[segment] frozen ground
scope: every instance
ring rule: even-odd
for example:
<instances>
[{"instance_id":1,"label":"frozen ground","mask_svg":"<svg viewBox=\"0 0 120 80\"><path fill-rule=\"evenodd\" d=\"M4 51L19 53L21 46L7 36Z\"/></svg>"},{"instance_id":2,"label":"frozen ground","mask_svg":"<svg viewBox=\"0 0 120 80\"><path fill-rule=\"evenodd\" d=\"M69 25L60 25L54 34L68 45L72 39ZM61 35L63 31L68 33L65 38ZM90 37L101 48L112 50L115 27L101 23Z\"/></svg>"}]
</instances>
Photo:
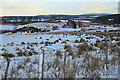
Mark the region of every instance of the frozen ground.
<instances>
[{"instance_id":1,"label":"frozen ground","mask_svg":"<svg viewBox=\"0 0 120 80\"><path fill-rule=\"evenodd\" d=\"M54 23L41 22L37 23L32 23L24 25L17 26L19 27L17 28L22 28L22 27L27 26L30 27L28 26L32 26L36 28L48 28L57 27L61 28L65 23L64 22Z\"/></svg>"},{"instance_id":2,"label":"frozen ground","mask_svg":"<svg viewBox=\"0 0 120 80\"><path fill-rule=\"evenodd\" d=\"M0 30L12 30L16 28L16 26L6 25L0 25Z\"/></svg>"},{"instance_id":3,"label":"frozen ground","mask_svg":"<svg viewBox=\"0 0 120 80\"><path fill-rule=\"evenodd\" d=\"M0 71L1 73L0 78L4 78L6 71L8 62L4 56L10 54L14 55L14 57L10 58L9 66L7 72L7 77L10 78L41 78L42 72L42 70L44 73L44 77L47 78L64 78L62 77L71 78L88 78L92 77L111 78L117 78L118 72L118 63L117 61L118 57L118 53L117 49L118 45L116 44L120 41L118 39L119 37L114 35L110 36L105 34L101 35L93 33L94 34L78 34L51 34L41 33L33 34L35 33L30 34L22 33L17 33L13 34L9 33L8 35L7 33L5 34L0 35L1 38L2 36L2 41L0 45ZM61 29L57 31L64 31L62 32L69 31L67 32L73 31L76 29L59 28ZM43 70L42 69L42 64L43 52L44 54L44 70Z\"/></svg>"},{"instance_id":4,"label":"frozen ground","mask_svg":"<svg viewBox=\"0 0 120 80\"><path fill-rule=\"evenodd\" d=\"M80 31L82 29L80 28L75 29L69 28L59 28L58 30L50 31L53 32L67 32L76 31Z\"/></svg>"},{"instance_id":5,"label":"frozen ground","mask_svg":"<svg viewBox=\"0 0 120 80\"><path fill-rule=\"evenodd\" d=\"M63 56L65 53L64 45L69 45L73 48L73 52L77 51L76 50L76 46L77 46L86 42L88 43L88 45L92 44L94 45L98 39L100 41L104 40L105 37L103 36L102 38L98 36L94 35L85 34L79 35L72 35L54 34L36 34L38 35L30 34L13 34L9 35L7 34L3 34L2 37L2 42L0 54L9 53L7 54L12 54L16 57L12 58L11 57L11 61L10 65L14 64L15 66L9 66L9 70L13 70L12 69L12 67L17 71L18 71L18 76L15 72L12 76L13 77L21 78L22 76L26 77L30 77L34 78L38 76L39 67L38 69L39 64L38 63L34 64L32 63L39 62L39 57L36 57L34 55L38 55L38 56L42 54L42 50L46 51L45 52L45 61L44 65L45 65L44 77L49 77L53 78L57 77L55 75L59 76L58 75L58 73L62 76L64 76L60 73L64 73L63 72L61 68L60 71L55 71L55 72L53 71L58 69L56 68L51 66L54 64L55 64L54 61L56 61L56 51L58 50L62 51L61 52ZM68 60L72 61L70 63L71 67L68 68L72 69L73 62L76 61L76 63L82 62L83 63L80 63L78 67L82 66L84 63L81 61L84 61L85 56L84 54L79 57L81 58L77 57L74 59L72 59L72 56L68 56L67 58L67 62ZM109 75L105 73L101 71L100 75L104 78L107 75L107 77L117 77L117 66L118 65L109 67L113 69L109 70L110 74ZM30 52L36 53L38 54L33 54L33 57L31 55L31 58L27 57L28 56L20 57L18 56L17 52L20 52L26 54ZM103 53L99 53L99 54L93 51L89 53L92 55L90 56L99 57L97 58L103 57L104 59ZM82 71L82 67L78 73L80 74L76 74L75 77L80 78L85 77L85 75L82 75L82 73L80 72L85 72L84 71L85 68L83 68L83 71ZM4 72L6 68L4 67L3 66L7 64L5 60L4 58L0 59L5 61L1 64L2 68L1 70L3 71L2 74L3 77L5 72ZM114 55L115 54L109 54L108 58L111 58L108 60L111 60ZM63 63L63 59L60 59L60 66L62 66L64 62ZM82 39L86 40L83 42L77 42L76 40L80 41ZM10 71L8 71L8 77L11 77L11 75ZM93 47L94 49L98 49L97 51L100 52L98 48L94 46ZM29 58L30 60L29 59L26 63L26 58ZM91 39L87 39L87 37L91 37ZM111 41L115 43L118 41ZM18 69L17 65L18 66L21 65ZM31 72L29 72L29 70L30 68L31 70ZM34 58L34 56L36 60L35 62ZM16 60L17 58L18 62L16 62ZM22 66L24 66L24 68L23 70ZM52 67L48 68L50 66ZM106 72L108 72L107 69ZM20 75L23 74L25 75ZM35 66L35 70L34 68ZM24 65L23 64L24 62ZM29 69L28 68L29 66ZM114 71L111 71L112 70ZM30 75L32 76L29 76Z\"/></svg>"}]
</instances>

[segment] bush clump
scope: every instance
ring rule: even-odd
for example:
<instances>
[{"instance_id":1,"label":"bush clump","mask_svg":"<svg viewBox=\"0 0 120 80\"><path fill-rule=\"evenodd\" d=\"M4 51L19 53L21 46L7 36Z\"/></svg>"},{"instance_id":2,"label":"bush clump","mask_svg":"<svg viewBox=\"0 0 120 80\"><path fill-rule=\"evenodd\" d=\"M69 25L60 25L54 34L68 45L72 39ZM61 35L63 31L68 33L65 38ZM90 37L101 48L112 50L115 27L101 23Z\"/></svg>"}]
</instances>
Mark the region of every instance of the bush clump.
<instances>
[{"instance_id":1,"label":"bush clump","mask_svg":"<svg viewBox=\"0 0 120 80\"><path fill-rule=\"evenodd\" d=\"M74 55L74 53L71 46L69 45L65 45L64 49L66 49L66 50L69 54L67 55L72 56L72 58L76 57Z\"/></svg>"},{"instance_id":2,"label":"bush clump","mask_svg":"<svg viewBox=\"0 0 120 80\"><path fill-rule=\"evenodd\" d=\"M4 53L0 55L6 58L11 58L15 56L12 54Z\"/></svg>"},{"instance_id":3,"label":"bush clump","mask_svg":"<svg viewBox=\"0 0 120 80\"><path fill-rule=\"evenodd\" d=\"M82 38L81 37L80 42L84 42L86 41Z\"/></svg>"},{"instance_id":4,"label":"bush clump","mask_svg":"<svg viewBox=\"0 0 120 80\"><path fill-rule=\"evenodd\" d=\"M77 40L75 40L75 43L79 43L79 41Z\"/></svg>"},{"instance_id":5,"label":"bush clump","mask_svg":"<svg viewBox=\"0 0 120 80\"><path fill-rule=\"evenodd\" d=\"M62 54L60 50L57 50L56 52L56 56L61 58L62 60Z\"/></svg>"},{"instance_id":6,"label":"bush clump","mask_svg":"<svg viewBox=\"0 0 120 80\"><path fill-rule=\"evenodd\" d=\"M92 49L92 47L87 44L82 44L78 46L77 45L78 51L78 55L80 55L86 52L87 51L91 51Z\"/></svg>"},{"instance_id":7,"label":"bush clump","mask_svg":"<svg viewBox=\"0 0 120 80\"><path fill-rule=\"evenodd\" d=\"M20 51L16 53L18 56L25 56L25 54L22 54L24 53Z\"/></svg>"}]
</instances>

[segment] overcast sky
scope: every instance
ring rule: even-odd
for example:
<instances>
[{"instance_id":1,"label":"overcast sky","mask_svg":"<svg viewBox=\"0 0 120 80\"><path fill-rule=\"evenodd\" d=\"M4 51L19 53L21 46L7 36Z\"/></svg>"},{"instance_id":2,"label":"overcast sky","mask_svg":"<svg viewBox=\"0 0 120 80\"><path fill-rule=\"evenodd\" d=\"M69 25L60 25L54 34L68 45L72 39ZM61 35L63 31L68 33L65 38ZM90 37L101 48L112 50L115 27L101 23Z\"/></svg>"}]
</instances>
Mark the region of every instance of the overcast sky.
<instances>
[{"instance_id":1,"label":"overcast sky","mask_svg":"<svg viewBox=\"0 0 120 80\"><path fill-rule=\"evenodd\" d=\"M75 15L92 13L118 13L118 1L116 0L104 0L104 2L99 0L88 0L84 1L80 0L69 0L69 2L66 0L63 1L57 0L58 1L54 0L43 0L45 1L41 0L0 0L1 4L0 2L0 16L22 16L26 15L31 16L38 15L55 14L71 14Z\"/></svg>"}]
</instances>

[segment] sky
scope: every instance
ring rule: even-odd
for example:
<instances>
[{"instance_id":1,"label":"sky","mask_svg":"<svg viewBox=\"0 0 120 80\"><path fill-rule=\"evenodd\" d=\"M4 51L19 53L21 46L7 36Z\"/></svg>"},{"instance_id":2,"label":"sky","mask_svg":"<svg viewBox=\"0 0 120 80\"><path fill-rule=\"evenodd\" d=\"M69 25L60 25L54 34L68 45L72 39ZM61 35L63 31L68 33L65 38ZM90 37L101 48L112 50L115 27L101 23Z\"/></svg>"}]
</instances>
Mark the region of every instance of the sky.
<instances>
[{"instance_id":1,"label":"sky","mask_svg":"<svg viewBox=\"0 0 120 80\"><path fill-rule=\"evenodd\" d=\"M115 14L118 13L118 0L106 0L102 1L98 0L68 0L70 1L66 0L60 0L62 1L58 0L0 0L0 16L30 16L41 15L56 14L60 14L77 15L83 14L96 13L111 13Z\"/></svg>"}]
</instances>

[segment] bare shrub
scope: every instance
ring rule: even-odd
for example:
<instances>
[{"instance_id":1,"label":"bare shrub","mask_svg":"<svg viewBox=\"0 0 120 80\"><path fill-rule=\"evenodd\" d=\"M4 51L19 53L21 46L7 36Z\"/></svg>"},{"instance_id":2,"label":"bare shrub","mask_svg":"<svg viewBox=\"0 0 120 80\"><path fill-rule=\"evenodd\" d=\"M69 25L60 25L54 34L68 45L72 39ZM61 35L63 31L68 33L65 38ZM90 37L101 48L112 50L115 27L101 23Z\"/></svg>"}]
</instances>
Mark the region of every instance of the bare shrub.
<instances>
[{"instance_id":1,"label":"bare shrub","mask_svg":"<svg viewBox=\"0 0 120 80\"><path fill-rule=\"evenodd\" d=\"M42 39L42 37L39 38Z\"/></svg>"},{"instance_id":2,"label":"bare shrub","mask_svg":"<svg viewBox=\"0 0 120 80\"><path fill-rule=\"evenodd\" d=\"M18 56L24 56L23 52L20 51L16 53Z\"/></svg>"},{"instance_id":3,"label":"bare shrub","mask_svg":"<svg viewBox=\"0 0 120 80\"><path fill-rule=\"evenodd\" d=\"M78 56L86 52L86 51L90 51L93 50L92 47L87 44L82 44L78 46L77 45L78 51L77 52Z\"/></svg>"},{"instance_id":4,"label":"bare shrub","mask_svg":"<svg viewBox=\"0 0 120 80\"><path fill-rule=\"evenodd\" d=\"M80 42L84 42L86 41L82 38L81 37Z\"/></svg>"},{"instance_id":5,"label":"bare shrub","mask_svg":"<svg viewBox=\"0 0 120 80\"><path fill-rule=\"evenodd\" d=\"M20 43L23 45L25 45L25 43L23 42Z\"/></svg>"},{"instance_id":6,"label":"bare shrub","mask_svg":"<svg viewBox=\"0 0 120 80\"><path fill-rule=\"evenodd\" d=\"M68 53L69 53L68 56L72 56L72 58L75 58L75 56L71 46L69 45L65 45L64 50L65 48Z\"/></svg>"},{"instance_id":7,"label":"bare shrub","mask_svg":"<svg viewBox=\"0 0 120 80\"><path fill-rule=\"evenodd\" d=\"M56 56L61 58L62 60L62 54L60 50L57 50L56 52Z\"/></svg>"},{"instance_id":8,"label":"bare shrub","mask_svg":"<svg viewBox=\"0 0 120 80\"><path fill-rule=\"evenodd\" d=\"M79 41L77 40L75 40L75 43L79 43Z\"/></svg>"},{"instance_id":9,"label":"bare shrub","mask_svg":"<svg viewBox=\"0 0 120 80\"><path fill-rule=\"evenodd\" d=\"M7 58L11 58L15 56L12 54L4 53L0 55L4 57L7 59Z\"/></svg>"},{"instance_id":10,"label":"bare shrub","mask_svg":"<svg viewBox=\"0 0 120 80\"><path fill-rule=\"evenodd\" d=\"M94 46L99 47L99 43L97 41L94 45Z\"/></svg>"},{"instance_id":11,"label":"bare shrub","mask_svg":"<svg viewBox=\"0 0 120 80\"><path fill-rule=\"evenodd\" d=\"M86 39L90 39L90 37L86 37Z\"/></svg>"},{"instance_id":12,"label":"bare shrub","mask_svg":"<svg viewBox=\"0 0 120 80\"><path fill-rule=\"evenodd\" d=\"M68 43L65 41L61 42L64 43Z\"/></svg>"}]
</instances>

